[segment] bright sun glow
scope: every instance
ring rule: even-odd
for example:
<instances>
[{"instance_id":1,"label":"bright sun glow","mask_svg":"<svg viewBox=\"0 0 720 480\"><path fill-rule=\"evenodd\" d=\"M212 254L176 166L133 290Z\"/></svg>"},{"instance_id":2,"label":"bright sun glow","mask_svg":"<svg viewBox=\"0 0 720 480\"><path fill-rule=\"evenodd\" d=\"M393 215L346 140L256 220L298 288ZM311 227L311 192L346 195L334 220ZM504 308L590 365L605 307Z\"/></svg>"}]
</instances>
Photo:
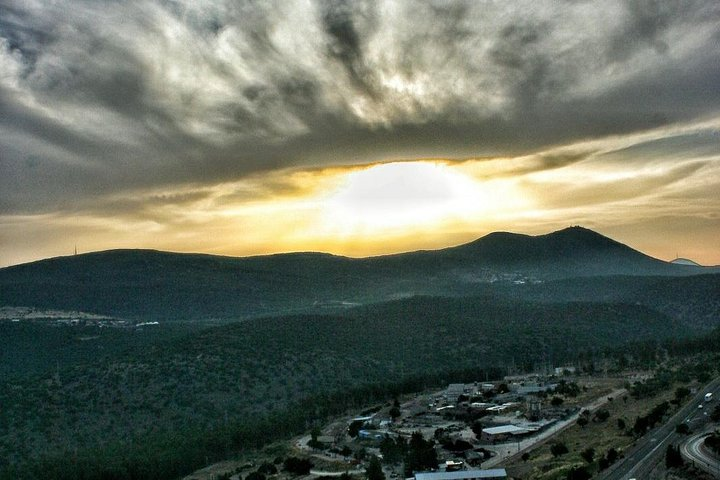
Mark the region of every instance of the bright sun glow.
<instances>
[{"instance_id":1,"label":"bright sun glow","mask_svg":"<svg viewBox=\"0 0 720 480\"><path fill-rule=\"evenodd\" d=\"M382 231L435 225L442 222L466 220L488 214L494 214L512 203L507 197L510 192L503 192L489 182L482 182L442 162L418 161L380 164L348 173L339 187L326 201L325 229L344 235L367 234Z\"/></svg>"}]
</instances>

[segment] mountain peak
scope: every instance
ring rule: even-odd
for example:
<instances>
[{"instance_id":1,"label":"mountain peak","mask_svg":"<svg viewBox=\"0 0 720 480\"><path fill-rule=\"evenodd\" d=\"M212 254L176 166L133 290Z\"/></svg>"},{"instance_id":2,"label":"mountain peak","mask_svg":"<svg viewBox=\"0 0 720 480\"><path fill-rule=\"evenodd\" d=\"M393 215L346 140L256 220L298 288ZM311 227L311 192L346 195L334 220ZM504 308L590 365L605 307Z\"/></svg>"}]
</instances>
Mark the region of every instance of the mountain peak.
<instances>
[{"instance_id":1,"label":"mountain peak","mask_svg":"<svg viewBox=\"0 0 720 480\"><path fill-rule=\"evenodd\" d=\"M495 270L528 271L538 276L549 278L577 276L667 274L671 268L666 262L655 259L592 230L578 226L574 226L546 234L534 236L501 232L489 234L473 242L448 250L448 255L465 266L474 265Z\"/></svg>"},{"instance_id":2,"label":"mountain peak","mask_svg":"<svg viewBox=\"0 0 720 480\"><path fill-rule=\"evenodd\" d=\"M550 233L543 236L560 238L564 240L571 240L589 242L600 242L606 244L614 244L621 245L621 244L593 230L580 226L572 226Z\"/></svg>"},{"instance_id":3,"label":"mountain peak","mask_svg":"<svg viewBox=\"0 0 720 480\"><path fill-rule=\"evenodd\" d=\"M577 225L573 225L550 233L550 235L562 235L566 234L577 235L583 235L602 236L602 235L588 228Z\"/></svg>"}]
</instances>

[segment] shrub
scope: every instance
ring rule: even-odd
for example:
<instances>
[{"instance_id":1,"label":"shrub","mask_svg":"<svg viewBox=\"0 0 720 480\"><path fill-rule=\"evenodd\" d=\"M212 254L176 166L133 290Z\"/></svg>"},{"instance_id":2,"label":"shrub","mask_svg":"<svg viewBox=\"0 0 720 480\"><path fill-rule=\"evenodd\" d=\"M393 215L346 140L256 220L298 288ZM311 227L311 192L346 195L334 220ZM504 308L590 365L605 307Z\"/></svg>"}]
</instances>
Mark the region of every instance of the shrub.
<instances>
[{"instance_id":1,"label":"shrub","mask_svg":"<svg viewBox=\"0 0 720 480\"><path fill-rule=\"evenodd\" d=\"M568 448L567 447L564 443L560 442L555 442L557 443L552 444L550 448L551 453L554 457L558 457L565 454L569 452Z\"/></svg>"}]
</instances>

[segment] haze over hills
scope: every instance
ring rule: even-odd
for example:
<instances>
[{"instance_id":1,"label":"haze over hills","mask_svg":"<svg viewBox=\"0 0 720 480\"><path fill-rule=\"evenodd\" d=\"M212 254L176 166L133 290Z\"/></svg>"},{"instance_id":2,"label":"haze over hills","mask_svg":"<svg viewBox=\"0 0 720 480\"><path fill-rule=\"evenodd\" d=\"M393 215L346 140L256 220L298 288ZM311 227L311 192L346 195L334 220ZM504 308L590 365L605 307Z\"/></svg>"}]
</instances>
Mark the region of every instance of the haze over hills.
<instances>
[{"instance_id":1,"label":"haze over hills","mask_svg":"<svg viewBox=\"0 0 720 480\"><path fill-rule=\"evenodd\" d=\"M579 227L572 227L546 235L532 236L508 233L493 233L467 244L444 249L357 259L318 253L297 253L239 258L142 250L116 250L49 259L0 269L0 306L18 306L75 310L139 319L194 320L213 318L234 319L251 316L330 309L358 303L374 303L417 295L476 295L501 286L531 284L571 278L619 275L646 276L685 276L720 271L716 269L672 264L652 258L595 232Z\"/></svg>"}]
</instances>

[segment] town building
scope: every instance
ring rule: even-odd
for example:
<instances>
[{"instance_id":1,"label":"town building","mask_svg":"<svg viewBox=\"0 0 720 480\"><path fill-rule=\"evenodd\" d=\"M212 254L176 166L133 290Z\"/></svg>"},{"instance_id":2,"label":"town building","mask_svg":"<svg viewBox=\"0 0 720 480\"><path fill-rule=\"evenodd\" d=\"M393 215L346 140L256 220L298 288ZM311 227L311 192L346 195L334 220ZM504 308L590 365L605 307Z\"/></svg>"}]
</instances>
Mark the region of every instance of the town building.
<instances>
[{"instance_id":1,"label":"town building","mask_svg":"<svg viewBox=\"0 0 720 480\"><path fill-rule=\"evenodd\" d=\"M445 393L445 398L449 401L456 402L460 396L465 393L465 384L449 384L449 385Z\"/></svg>"},{"instance_id":2,"label":"town building","mask_svg":"<svg viewBox=\"0 0 720 480\"><path fill-rule=\"evenodd\" d=\"M502 425L502 426L483 428L481 434L481 441L488 443L493 443L506 440L511 437L522 435L529 433L528 429L512 425Z\"/></svg>"},{"instance_id":3,"label":"town building","mask_svg":"<svg viewBox=\"0 0 720 480\"><path fill-rule=\"evenodd\" d=\"M500 469L476 470L469 470L446 472L428 472L416 473L414 477L415 480L473 480L496 479L507 479L506 469Z\"/></svg>"}]
</instances>

